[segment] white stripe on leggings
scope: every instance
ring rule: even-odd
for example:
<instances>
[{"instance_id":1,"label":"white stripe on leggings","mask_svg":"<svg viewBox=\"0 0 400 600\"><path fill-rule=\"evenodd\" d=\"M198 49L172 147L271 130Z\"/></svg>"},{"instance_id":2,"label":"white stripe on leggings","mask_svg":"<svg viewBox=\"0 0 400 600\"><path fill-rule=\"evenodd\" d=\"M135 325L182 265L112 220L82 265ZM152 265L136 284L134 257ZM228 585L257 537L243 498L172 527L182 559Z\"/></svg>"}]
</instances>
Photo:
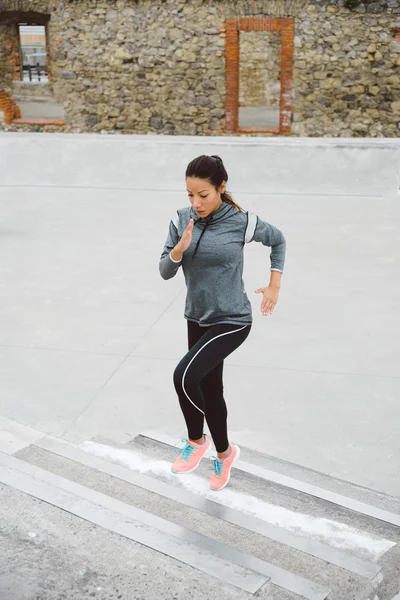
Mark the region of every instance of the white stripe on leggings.
<instances>
[{"instance_id":1,"label":"white stripe on leggings","mask_svg":"<svg viewBox=\"0 0 400 600\"><path fill-rule=\"evenodd\" d=\"M204 415L206 414L191 400L184 387L184 380L189 367L193 361L196 357L201 351L204 348L211 342L219 338L220 337L240 331L249 326L245 324L245 326L237 330L235 330L221 334L210 340L200 348L193 358L191 360L185 370L182 380L182 388L186 396L193 406L198 410Z\"/></svg>"}]
</instances>

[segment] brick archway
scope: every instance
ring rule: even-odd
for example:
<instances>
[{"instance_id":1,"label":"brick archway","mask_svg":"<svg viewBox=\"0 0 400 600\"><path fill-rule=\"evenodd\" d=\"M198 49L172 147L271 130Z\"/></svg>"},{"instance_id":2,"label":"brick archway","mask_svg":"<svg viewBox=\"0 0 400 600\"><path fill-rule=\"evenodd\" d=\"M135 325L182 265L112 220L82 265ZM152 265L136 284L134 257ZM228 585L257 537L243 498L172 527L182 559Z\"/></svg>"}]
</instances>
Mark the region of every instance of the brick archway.
<instances>
[{"instance_id":1,"label":"brick archway","mask_svg":"<svg viewBox=\"0 0 400 600\"><path fill-rule=\"evenodd\" d=\"M258 133L272 133L284 135L290 134L291 129L293 64L294 42L294 18L235 18L226 20L226 132ZM281 69L280 80L281 86L279 116L279 127L270 129L262 128L239 128L239 71L240 49L240 31L260 31L264 32L271 31L281 31L281 50L280 63Z\"/></svg>"}]
</instances>

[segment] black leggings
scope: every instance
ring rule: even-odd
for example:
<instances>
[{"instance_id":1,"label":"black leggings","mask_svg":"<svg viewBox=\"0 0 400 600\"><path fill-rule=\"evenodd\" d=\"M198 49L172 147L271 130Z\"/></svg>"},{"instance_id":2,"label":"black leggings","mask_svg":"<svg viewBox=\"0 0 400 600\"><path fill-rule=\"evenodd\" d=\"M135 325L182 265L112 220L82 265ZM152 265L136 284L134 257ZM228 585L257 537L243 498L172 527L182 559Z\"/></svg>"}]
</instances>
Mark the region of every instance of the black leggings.
<instances>
[{"instance_id":1,"label":"black leggings","mask_svg":"<svg viewBox=\"0 0 400 600\"><path fill-rule=\"evenodd\" d=\"M192 321L187 321L188 331L188 342L189 352L185 355L176 368L174 374L174 385L179 398L180 405L187 425L189 440L199 440L203 436L204 418L206 420L217 451L224 452L229 446L227 431L227 410L223 394L223 383L222 379L224 359L242 344L250 333L251 325L238 325L226 324L201 327Z\"/></svg>"}]
</instances>

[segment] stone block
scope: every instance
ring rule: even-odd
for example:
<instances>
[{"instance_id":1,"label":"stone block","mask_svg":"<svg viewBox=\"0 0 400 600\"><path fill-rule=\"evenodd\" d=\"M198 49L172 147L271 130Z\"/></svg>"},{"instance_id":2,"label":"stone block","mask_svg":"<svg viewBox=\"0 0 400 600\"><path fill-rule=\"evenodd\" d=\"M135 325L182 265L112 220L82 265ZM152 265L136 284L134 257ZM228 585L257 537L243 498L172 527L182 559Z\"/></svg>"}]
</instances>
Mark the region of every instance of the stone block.
<instances>
[{"instance_id":1,"label":"stone block","mask_svg":"<svg viewBox=\"0 0 400 600\"><path fill-rule=\"evenodd\" d=\"M357 94L357 95L366 93L365 92L365 90L364 86L358 85L360 86L355 86L350 89L350 90L353 94Z\"/></svg>"},{"instance_id":2,"label":"stone block","mask_svg":"<svg viewBox=\"0 0 400 600\"><path fill-rule=\"evenodd\" d=\"M396 101L391 103L391 108L394 114L400 114L400 101Z\"/></svg>"}]
</instances>

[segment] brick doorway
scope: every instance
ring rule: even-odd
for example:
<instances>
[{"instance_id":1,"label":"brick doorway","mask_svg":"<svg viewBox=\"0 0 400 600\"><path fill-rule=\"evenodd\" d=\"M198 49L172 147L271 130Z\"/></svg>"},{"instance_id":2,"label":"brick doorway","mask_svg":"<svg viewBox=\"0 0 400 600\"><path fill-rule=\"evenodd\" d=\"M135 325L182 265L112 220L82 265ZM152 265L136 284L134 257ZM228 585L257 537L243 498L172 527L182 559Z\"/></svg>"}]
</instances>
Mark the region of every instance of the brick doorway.
<instances>
[{"instance_id":1,"label":"brick doorway","mask_svg":"<svg viewBox=\"0 0 400 600\"><path fill-rule=\"evenodd\" d=\"M50 54L49 43L47 33L47 29L50 18L50 15L33 12L9 11L0 13L0 19L2 27L8 32L8 37L4 49L8 52L9 56L8 61L9 69L12 68L14 81L24 81L24 72L23 31L20 27L40 27L43 31L41 44L43 48L42 52L46 55L46 68L48 71L48 78L51 82ZM33 34L30 30L29 34Z\"/></svg>"},{"instance_id":2,"label":"brick doorway","mask_svg":"<svg viewBox=\"0 0 400 600\"><path fill-rule=\"evenodd\" d=\"M50 51L48 28L50 21L50 15L36 12L9 11L0 13L0 121L4 121L5 125L15 125L64 126L64 107L54 99L51 70ZM33 67L32 71L27 67Z\"/></svg>"},{"instance_id":3,"label":"brick doorway","mask_svg":"<svg viewBox=\"0 0 400 600\"><path fill-rule=\"evenodd\" d=\"M227 19L226 24L226 131L244 133L271 133L281 135L289 135L291 129L293 62L294 40L294 18L238 18L236 19ZM240 126L239 117L240 99L240 32L280 32L280 53L279 60L280 71L279 116L277 125L270 127L256 127Z\"/></svg>"}]
</instances>

